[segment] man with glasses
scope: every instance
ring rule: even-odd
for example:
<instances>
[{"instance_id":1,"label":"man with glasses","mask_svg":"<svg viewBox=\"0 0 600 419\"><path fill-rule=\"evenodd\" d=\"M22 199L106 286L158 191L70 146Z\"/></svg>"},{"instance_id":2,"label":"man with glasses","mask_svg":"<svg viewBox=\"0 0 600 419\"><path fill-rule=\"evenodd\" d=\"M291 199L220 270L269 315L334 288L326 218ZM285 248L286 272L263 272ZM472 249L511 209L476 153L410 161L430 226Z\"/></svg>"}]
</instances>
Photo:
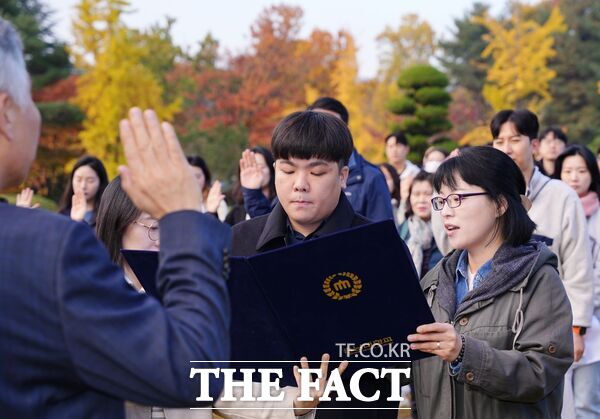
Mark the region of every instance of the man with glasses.
<instances>
[{"instance_id":1,"label":"man with glasses","mask_svg":"<svg viewBox=\"0 0 600 419\"><path fill-rule=\"evenodd\" d=\"M534 237L545 242L557 256L559 260L558 268L570 301L573 313L573 331L575 351L575 362L580 359L584 351L584 341L583 336L591 323L593 311L592 292L593 278L591 252L586 229L586 218L578 196L570 187L558 180L554 180L542 174L534 163L533 152L539 148L538 132L539 126L537 116L527 109L519 110L504 110L497 113L492 120L490 126L493 137L493 147L502 151L512 158L521 170L527 184L527 196L533 204L527 215L537 224Z\"/></svg>"}]
</instances>

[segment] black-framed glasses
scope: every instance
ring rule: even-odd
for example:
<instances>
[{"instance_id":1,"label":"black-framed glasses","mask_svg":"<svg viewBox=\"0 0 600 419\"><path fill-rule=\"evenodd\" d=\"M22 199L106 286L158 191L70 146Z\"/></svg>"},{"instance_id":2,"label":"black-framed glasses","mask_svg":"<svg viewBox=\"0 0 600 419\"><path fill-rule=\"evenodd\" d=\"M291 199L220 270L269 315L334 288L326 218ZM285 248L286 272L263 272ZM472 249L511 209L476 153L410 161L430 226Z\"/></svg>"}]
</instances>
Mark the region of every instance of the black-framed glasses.
<instances>
[{"instance_id":1,"label":"black-framed glasses","mask_svg":"<svg viewBox=\"0 0 600 419\"><path fill-rule=\"evenodd\" d=\"M440 196L432 198L431 201L433 209L437 211L441 211L446 203L448 204L449 208L456 208L460 206L463 198L472 196L485 195L489 195L489 192L478 192L476 193L469 193L455 194L451 194L444 198Z\"/></svg>"},{"instance_id":2,"label":"black-framed glasses","mask_svg":"<svg viewBox=\"0 0 600 419\"><path fill-rule=\"evenodd\" d=\"M154 221L149 225L143 223L135 219L134 223L135 223L146 228L148 236L151 241L158 241L160 237L160 234L159 225L158 221Z\"/></svg>"}]
</instances>

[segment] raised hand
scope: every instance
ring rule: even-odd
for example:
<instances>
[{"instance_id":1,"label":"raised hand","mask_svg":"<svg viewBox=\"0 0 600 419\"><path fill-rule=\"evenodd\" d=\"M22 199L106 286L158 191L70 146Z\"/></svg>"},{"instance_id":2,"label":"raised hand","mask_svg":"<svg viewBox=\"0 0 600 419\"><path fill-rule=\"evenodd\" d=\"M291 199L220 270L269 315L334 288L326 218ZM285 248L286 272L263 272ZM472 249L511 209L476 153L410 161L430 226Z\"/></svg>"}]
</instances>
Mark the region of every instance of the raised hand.
<instances>
[{"instance_id":1,"label":"raised hand","mask_svg":"<svg viewBox=\"0 0 600 419\"><path fill-rule=\"evenodd\" d=\"M128 119L120 121L120 137L124 148L127 165L119 168L122 179L122 185L124 190L139 209L146 212L154 218L159 219L168 213L183 210L191 210L202 211L202 192L190 166L187 161L171 124L165 122L161 124L155 112L151 110L142 111L138 108L131 108Z\"/></svg>"},{"instance_id":2,"label":"raised hand","mask_svg":"<svg viewBox=\"0 0 600 419\"><path fill-rule=\"evenodd\" d=\"M72 200L70 216L72 220L78 221L82 221L85 216L87 208L87 204L84 192L81 190L75 190L72 196Z\"/></svg>"},{"instance_id":3,"label":"raised hand","mask_svg":"<svg viewBox=\"0 0 600 419\"><path fill-rule=\"evenodd\" d=\"M296 399L293 403L294 409L294 414L297 416L301 416L306 414L320 403L319 398L323 395L328 376L328 366L330 358L329 354L322 354L320 369L321 371L321 377L319 380L319 388L317 389L310 387L310 393L311 401L300 401ZM300 395L301 378L298 366L294 366L294 374L298 388L298 395ZM346 369L348 365L348 361L343 361L338 367L340 376ZM309 368L307 357L302 357L300 361L301 368L305 369Z\"/></svg>"},{"instance_id":4,"label":"raised hand","mask_svg":"<svg viewBox=\"0 0 600 419\"><path fill-rule=\"evenodd\" d=\"M210 189L206 201L206 208L207 212L212 213L217 213L218 208L221 203L225 198L225 194L222 194L221 182L217 180L213 184Z\"/></svg>"},{"instance_id":5,"label":"raised hand","mask_svg":"<svg viewBox=\"0 0 600 419\"><path fill-rule=\"evenodd\" d=\"M263 181L263 174L257 163L255 153L248 149L244 151L240 160L240 182L243 187L249 189L260 189Z\"/></svg>"},{"instance_id":6,"label":"raised hand","mask_svg":"<svg viewBox=\"0 0 600 419\"><path fill-rule=\"evenodd\" d=\"M39 203L33 204L32 203L34 192L31 188L26 188L16 195L16 201L15 205L19 207L35 209L40 207Z\"/></svg>"}]
</instances>

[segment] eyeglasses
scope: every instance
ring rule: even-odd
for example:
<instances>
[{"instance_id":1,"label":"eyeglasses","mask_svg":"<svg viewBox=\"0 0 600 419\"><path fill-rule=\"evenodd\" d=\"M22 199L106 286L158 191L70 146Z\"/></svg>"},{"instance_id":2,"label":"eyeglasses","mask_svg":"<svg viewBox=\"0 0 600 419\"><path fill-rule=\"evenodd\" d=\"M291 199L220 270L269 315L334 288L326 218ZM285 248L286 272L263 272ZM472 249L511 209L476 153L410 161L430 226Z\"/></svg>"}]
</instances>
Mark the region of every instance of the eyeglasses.
<instances>
[{"instance_id":1,"label":"eyeglasses","mask_svg":"<svg viewBox=\"0 0 600 419\"><path fill-rule=\"evenodd\" d=\"M490 195L486 192L479 192L477 193L450 194L445 198L440 196L432 198L431 201L433 209L437 211L441 211L446 203L448 204L449 208L456 208L460 206L462 202L462 200L466 197L482 195Z\"/></svg>"},{"instance_id":2,"label":"eyeglasses","mask_svg":"<svg viewBox=\"0 0 600 419\"><path fill-rule=\"evenodd\" d=\"M149 225L147 225L139 221L135 220L134 223L142 226L146 228L147 230L148 236L151 241L158 241L160 237L160 234L159 225L158 221L154 221Z\"/></svg>"}]
</instances>

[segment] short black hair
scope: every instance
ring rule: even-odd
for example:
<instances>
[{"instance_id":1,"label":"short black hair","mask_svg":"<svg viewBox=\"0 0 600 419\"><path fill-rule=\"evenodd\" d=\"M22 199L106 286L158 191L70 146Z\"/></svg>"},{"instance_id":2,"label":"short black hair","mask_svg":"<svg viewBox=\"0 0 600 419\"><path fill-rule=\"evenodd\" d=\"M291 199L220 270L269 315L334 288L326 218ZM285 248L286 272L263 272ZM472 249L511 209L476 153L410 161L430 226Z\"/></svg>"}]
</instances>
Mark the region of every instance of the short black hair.
<instances>
[{"instance_id":1,"label":"short black hair","mask_svg":"<svg viewBox=\"0 0 600 419\"><path fill-rule=\"evenodd\" d=\"M531 140L538 139L539 123L536 114L526 109L519 109L517 110L503 110L497 113L491 120L490 127L493 138L497 138L500 132L501 126L507 122L512 122L515 126L519 134L527 136Z\"/></svg>"},{"instance_id":2,"label":"short black hair","mask_svg":"<svg viewBox=\"0 0 600 419\"><path fill-rule=\"evenodd\" d=\"M463 151L456 157L444 161L434 175L433 183L434 189L438 192L444 184L451 189L456 189L458 176L468 184L480 187L489 194L489 198L499 207L505 199L507 206L506 211L499 219L497 228L505 244L516 246L524 244L529 241L536 226L527 213L520 196L525 194L526 188L525 180L521 171L514 161L503 152L488 146L476 146Z\"/></svg>"},{"instance_id":3,"label":"short black hair","mask_svg":"<svg viewBox=\"0 0 600 419\"><path fill-rule=\"evenodd\" d=\"M394 137L396 141L396 144L402 144L406 146L408 146L408 141L403 131L398 130L389 134L385 137L385 141L386 145L387 143L390 138Z\"/></svg>"},{"instance_id":4,"label":"short black hair","mask_svg":"<svg viewBox=\"0 0 600 419\"><path fill-rule=\"evenodd\" d=\"M414 213L411 206L410 202L410 198L412 194L413 185L418 182L422 182L425 181L429 183L433 190L433 173L427 172L423 170L416 175L412 181L409 191L408 195L405 201L405 218L407 219L411 217Z\"/></svg>"},{"instance_id":5,"label":"short black hair","mask_svg":"<svg viewBox=\"0 0 600 419\"><path fill-rule=\"evenodd\" d=\"M329 111L338 114L344 123L349 124L349 114L347 108L338 100L334 98L330 97L320 97L314 102L308 106L306 110L316 110L321 109Z\"/></svg>"},{"instance_id":6,"label":"short black hair","mask_svg":"<svg viewBox=\"0 0 600 419\"><path fill-rule=\"evenodd\" d=\"M271 148L275 159L285 159L294 158L305 159L316 158L332 162L336 162L342 167L347 165L353 150L353 141L352 136L346 124L334 116L325 113L313 111L302 111L293 113L284 118L276 127L272 137Z\"/></svg>"},{"instance_id":7,"label":"short black hair","mask_svg":"<svg viewBox=\"0 0 600 419\"><path fill-rule=\"evenodd\" d=\"M136 207L122 188L121 183L121 179L118 175L106 188L100 201L100 205L98 209L96 231L98 239L103 242L108 251L112 261L120 266L123 266L124 260L121 253L123 236L128 226L138 219L142 211Z\"/></svg>"},{"instance_id":8,"label":"short black hair","mask_svg":"<svg viewBox=\"0 0 600 419\"><path fill-rule=\"evenodd\" d=\"M558 156L555 165L554 178L561 179L561 173L564 160L568 157L578 155L584 159L587 169L590 173L591 177L591 183L588 191L592 191L597 193L600 198L600 171L597 164L596 158L592 152L585 146L576 144L568 147Z\"/></svg>"},{"instance_id":9,"label":"short black hair","mask_svg":"<svg viewBox=\"0 0 600 419\"><path fill-rule=\"evenodd\" d=\"M204 175L205 179L205 188L209 188L212 182L212 178L211 173L204 159L197 155L186 156L188 163L192 166L197 167L201 169Z\"/></svg>"},{"instance_id":10,"label":"short black hair","mask_svg":"<svg viewBox=\"0 0 600 419\"><path fill-rule=\"evenodd\" d=\"M561 128L555 127L549 127L542 131L542 132L539 136L540 141L542 141L549 133L553 134L555 138L561 140L565 145L568 144L568 138L565 132L560 129Z\"/></svg>"}]
</instances>

